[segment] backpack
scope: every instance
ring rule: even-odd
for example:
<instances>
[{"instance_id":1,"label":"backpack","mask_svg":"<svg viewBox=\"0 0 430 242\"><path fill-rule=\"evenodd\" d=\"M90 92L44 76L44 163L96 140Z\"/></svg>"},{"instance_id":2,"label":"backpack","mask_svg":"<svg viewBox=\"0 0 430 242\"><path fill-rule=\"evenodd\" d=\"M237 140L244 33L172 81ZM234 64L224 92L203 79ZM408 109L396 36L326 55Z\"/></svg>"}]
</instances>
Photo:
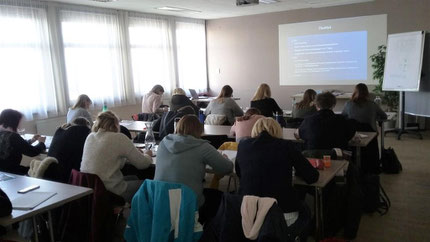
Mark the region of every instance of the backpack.
<instances>
[{"instance_id":1,"label":"backpack","mask_svg":"<svg viewBox=\"0 0 430 242\"><path fill-rule=\"evenodd\" d=\"M402 172L402 166L393 148L389 147L388 149L382 149L381 160L382 170L384 173L391 174L396 174L400 173L401 170Z\"/></svg>"},{"instance_id":2,"label":"backpack","mask_svg":"<svg viewBox=\"0 0 430 242\"><path fill-rule=\"evenodd\" d=\"M390 199L383 188L380 183L380 179L379 175L367 174L362 177L361 187L364 196L363 203L363 208L364 212L368 213L372 213L376 211L381 215L385 215L388 211L391 205Z\"/></svg>"}]
</instances>

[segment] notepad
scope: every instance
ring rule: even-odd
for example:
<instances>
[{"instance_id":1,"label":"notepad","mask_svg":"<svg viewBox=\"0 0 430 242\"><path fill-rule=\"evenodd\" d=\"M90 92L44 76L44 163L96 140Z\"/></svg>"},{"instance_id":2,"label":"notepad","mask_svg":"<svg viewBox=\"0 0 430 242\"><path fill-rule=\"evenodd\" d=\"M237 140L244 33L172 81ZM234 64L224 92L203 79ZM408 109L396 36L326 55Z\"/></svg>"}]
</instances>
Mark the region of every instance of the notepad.
<instances>
[{"instance_id":1,"label":"notepad","mask_svg":"<svg viewBox=\"0 0 430 242\"><path fill-rule=\"evenodd\" d=\"M14 176L8 175L4 173L0 173L0 181L5 181L10 180L15 178Z\"/></svg>"},{"instance_id":2,"label":"notepad","mask_svg":"<svg viewBox=\"0 0 430 242\"><path fill-rule=\"evenodd\" d=\"M54 192L30 192L17 197L17 198L11 201L13 209L22 210L31 210L55 195L57 194Z\"/></svg>"}]
</instances>

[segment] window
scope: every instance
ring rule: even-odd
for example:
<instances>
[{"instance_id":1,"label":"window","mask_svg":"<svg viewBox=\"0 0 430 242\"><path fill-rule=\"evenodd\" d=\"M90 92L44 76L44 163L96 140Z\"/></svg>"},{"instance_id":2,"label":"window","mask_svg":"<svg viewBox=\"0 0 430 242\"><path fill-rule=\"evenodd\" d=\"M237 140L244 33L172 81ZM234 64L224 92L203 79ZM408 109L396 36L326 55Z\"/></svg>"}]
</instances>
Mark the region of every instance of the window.
<instances>
[{"instance_id":1,"label":"window","mask_svg":"<svg viewBox=\"0 0 430 242\"><path fill-rule=\"evenodd\" d=\"M120 103L124 100L125 95L124 90L123 66L122 61L118 19L117 15L93 12L62 10L60 13L65 62L68 90L70 101L74 100L81 94L86 94L92 99L94 103L109 103L107 104Z\"/></svg>"},{"instance_id":2,"label":"window","mask_svg":"<svg viewBox=\"0 0 430 242\"><path fill-rule=\"evenodd\" d=\"M166 91L171 90L171 87L174 86L175 79L172 44L169 23L166 19L135 17L129 17L129 27L130 49L132 69L132 73L134 84L134 88L136 96L139 97L148 92L154 85L159 84L163 86Z\"/></svg>"},{"instance_id":3,"label":"window","mask_svg":"<svg viewBox=\"0 0 430 242\"><path fill-rule=\"evenodd\" d=\"M8 6L0 5L0 81L2 88L0 88L0 110L8 108L12 108L23 112L26 117L31 119L35 113L40 117L46 117L50 111L55 112L57 109L53 75L50 52L50 47L47 24L47 18L45 9L32 7L20 6Z\"/></svg>"},{"instance_id":4,"label":"window","mask_svg":"<svg viewBox=\"0 0 430 242\"><path fill-rule=\"evenodd\" d=\"M207 87L206 53L206 45L205 22L201 20L197 20L193 22L188 22L176 21L176 35L177 51L178 73L180 86L186 89L197 89L202 91L206 91Z\"/></svg>"}]
</instances>

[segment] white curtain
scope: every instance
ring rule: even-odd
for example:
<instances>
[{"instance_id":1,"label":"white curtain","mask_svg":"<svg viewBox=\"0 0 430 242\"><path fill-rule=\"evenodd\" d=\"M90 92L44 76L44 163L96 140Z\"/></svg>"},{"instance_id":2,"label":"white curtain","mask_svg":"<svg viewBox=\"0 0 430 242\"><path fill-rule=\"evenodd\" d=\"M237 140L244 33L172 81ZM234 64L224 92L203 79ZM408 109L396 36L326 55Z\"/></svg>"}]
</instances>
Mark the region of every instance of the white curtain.
<instances>
[{"instance_id":1,"label":"white curtain","mask_svg":"<svg viewBox=\"0 0 430 242\"><path fill-rule=\"evenodd\" d=\"M36 2L18 1L0 1L0 107L0 111L7 108L11 108L21 111L29 120L35 115L43 118L48 116L48 112L55 115L57 110L56 96L55 92L51 59L50 50L50 46L47 23L46 9Z\"/></svg>"},{"instance_id":2,"label":"white curtain","mask_svg":"<svg viewBox=\"0 0 430 242\"><path fill-rule=\"evenodd\" d=\"M84 7L80 8L73 7L72 9L64 8L60 9L60 17L64 50L64 55L69 97L72 104L80 94L86 94L92 99L94 104L99 105L104 103L111 106L125 102L125 82L123 72L122 50L120 39L120 27L118 16L115 11L102 10L98 11Z\"/></svg>"},{"instance_id":3,"label":"white curtain","mask_svg":"<svg viewBox=\"0 0 430 242\"><path fill-rule=\"evenodd\" d=\"M175 86L175 73L173 49L173 42L171 34L171 26L169 21L165 17L149 16L145 16L141 14L133 13L129 17L129 38L131 61L133 81L135 94L137 98L148 92L154 85L159 84L163 86L167 93Z\"/></svg>"},{"instance_id":4,"label":"white curtain","mask_svg":"<svg viewBox=\"0 0 430 242\"><path fill-rule=\"evenodd\" d=\"M205 20L188 20L186 21L176 21L176 35L177 57L178 68L179 84L182 87L186 89L196 89L200 91L207 91L206 47Z\"/></svg>"}]
</instances>

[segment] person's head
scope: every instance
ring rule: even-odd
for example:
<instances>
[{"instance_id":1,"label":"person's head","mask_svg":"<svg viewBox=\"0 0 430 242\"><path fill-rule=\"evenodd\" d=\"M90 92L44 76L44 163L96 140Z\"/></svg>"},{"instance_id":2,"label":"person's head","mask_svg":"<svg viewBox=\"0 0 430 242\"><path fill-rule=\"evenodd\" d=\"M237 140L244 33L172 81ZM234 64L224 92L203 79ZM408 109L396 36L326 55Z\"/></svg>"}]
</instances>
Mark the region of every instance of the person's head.
<instances>
[{"instance_id":1,"label":"person's head","mask_svg":"<svg viewBox=\"0 0 430 242\"><path fill-rule=\"evenodd\" d=\"M119 132L120 128L119 123L119 119L113 112L109 111L105 111L98 114L98 115L92 129L93 132L97 132L100 130L108 132Z\"/></svg>"},{"instance_id":2,"label":"person's head","mask_svg":"<svg viewBox=\"0 0 430 242\"><path fill-rule=\"evenodd\" d=\"M330 111L336 104L336 97L330 92L324 92L319 94L318 94L316 98L316 106L318 109L319 110L329 109Z\"/></svg>"},{"instance_id":3,"label":"person's head","mask_svg":"<svg viewBox=\"0 0 430 242\"><path fill-rule=\"evenodd\" d=\"M259 109L255 108L250 108L245 112L244 116L237 118L237 121L241 122L239 121L249 120L251 116L256 115L261 115L261 113Z\"/></svg>"},{"instance_id":4,"label":"person's head","mask_svg":"<svg viewBox=\"0 0 430 242\"><path fill-rule=\"evenodd\" d=\"M258 88L252 100L253 101L255 101L263 99L270 98L271 96L271 91L269 85L265 83L262 83Z\"/></svg>"},{"instance_id":5,"label":"person's head","mask_svg":"<svg viewBox=\"0 0 430 242\"><path fill-rule=\"evenodd\" d=\"M268 117L263 117L256 121L251 132L251 137L253 138L258 136L264 131L265 131L271 136L277 138L282 138L283 134L282 129L278 122L272 118Z\"/></svg>"},{"instance_id":6,"label":"person's head","mask_svg":"<svg viewBox=\"0 0 430 242\"><path fill-rule=\"evenodd\" d=\"M91 129L91 125L89 121L85 118L81 117L79 117L74 119L69 123L64 124L60 127L63 129L66 129L73 126L85 126Z\"/></svg>"},{"instance_id":7,"label":"person's head","mask_svg":"<svg viewBox=\"0 0 430 242\"><path fill-rule=\"evenodd\" d=\"M363 83L360 83L355 86L355 89L352 95L352 101L353 101L357 103L363 102L367 100L369 96L369 93L367 85Z\"/></svg>"},{"instance_id":8,"label":"person's head","mask_svg":"<svg viewBox=\"0 0 430 242\"><path fill-rule=\"evenodd\" d=\"M151 90L150 92L157 93L155 94L162 95L164 92L164 88L160 85L155 85Z\"/></svg>"},{"instance_id":9,"label":"person's head","mask_svg":"<svg viewBox=\"0 0 430 242\"><path fill-rule=\"evenodd\" d=\"M175 90L174 88L172 95L181 95L185 96L186 95L185 91L181 88L176 88Z\"/></svg>"},{"instance_id":10,"label":"person's head","mask_svg":"<svg viewBox=\"0 0 430 242\"><path fill-rule=\"evenodd\" d=\"M184 115L179 121L176 127L176 129L175 134L184 135L190 135L196 138L200 138L204 130L203 126L195 115Z\"/></svg>"},{"instance_id":11,"label":"person's head","mask_svg":"<svg viewBox=\"0 0 430 242\"><path fill-rule=\"evenodd\" d=\"M92 100L85 94L80 94L75 104L72 108L72 109L81 108L88 109L91 104L92 104Z\"/></svg>"},{"instance_id":12,"label":"person's head","mask_svg":"<svg viewBox=\"0 0 430 242\"><path fill-rule=\"evenodd\" d=\"M301 101L297 104L297 108L303 108L311 106L311 103L314 102L314 101L316 97L316 92L312 89L307 89L304 94L303 97L302 101Z\"/></svg>"},{"instance_id":13,"label":"person's head","mask_svg":"<svg viewBox=\"0 0 430 242\"><path fill-rule=\"evenodd\" d=\"M18 111L11 109L6 109L2 111L0 115L0 125L4 126L3 127L3 128L8 129L8 128L15 132L17 132L18 128L23 117L23 114Z\"/></svg>"},{"instance_id":14,"label":"person's head","mask_svg":"<svg viewBox=\"0 0 430 242\"><path fill-rule=\"evenodd\" d=\"M224 86L223 86L220 93L217 98L227 98L232 97L233 91L233 90L230 85L226 85Z\"/></svg>"}]
</instances>

